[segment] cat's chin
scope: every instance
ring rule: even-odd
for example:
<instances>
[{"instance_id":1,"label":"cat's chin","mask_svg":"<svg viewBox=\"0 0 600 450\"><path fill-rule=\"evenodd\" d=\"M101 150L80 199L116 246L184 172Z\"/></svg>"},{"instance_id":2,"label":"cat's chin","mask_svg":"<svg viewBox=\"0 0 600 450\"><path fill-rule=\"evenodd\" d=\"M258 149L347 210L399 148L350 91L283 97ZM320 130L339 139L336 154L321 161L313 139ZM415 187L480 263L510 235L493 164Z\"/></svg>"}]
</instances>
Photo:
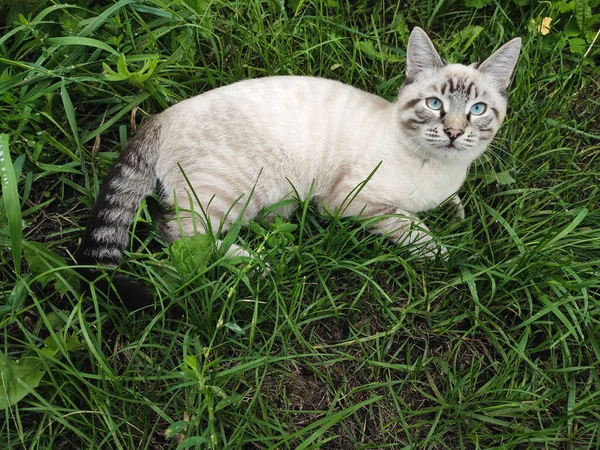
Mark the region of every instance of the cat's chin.
<instances>
[{"instance_id":1,"label":"cat's chin","mask_svg":"<svg viewBox=\"0 0 600 450\"><path fill-rule=\"evenodd\" d=\"M485 149L470 147L464 147L456 143L454 144L436 146L432 146L428 148L425 157L432 157L440 160L461 161L469 164L484 152Z\"/></svg>"}]
</instances>

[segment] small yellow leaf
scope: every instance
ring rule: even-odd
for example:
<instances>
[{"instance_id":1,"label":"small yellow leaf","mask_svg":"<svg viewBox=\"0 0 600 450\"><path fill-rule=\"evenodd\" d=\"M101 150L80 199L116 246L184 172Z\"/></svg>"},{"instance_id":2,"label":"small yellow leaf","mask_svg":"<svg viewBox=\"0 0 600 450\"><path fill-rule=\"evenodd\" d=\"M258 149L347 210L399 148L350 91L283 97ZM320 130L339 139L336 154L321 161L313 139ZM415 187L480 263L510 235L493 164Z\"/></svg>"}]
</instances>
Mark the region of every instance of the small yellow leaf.
<instances>
[{"instance_id":1,"label":"small yellow leaf","mask_svg":"<svg viewBox=\"0 0 600 450\"><path fill-rule=\"evenodd\" d=\"M550 26L552 19L551 17L544 17L541 24L538 28L542 35L547 35L550 31Z\"/></svg>"}]
</instances>

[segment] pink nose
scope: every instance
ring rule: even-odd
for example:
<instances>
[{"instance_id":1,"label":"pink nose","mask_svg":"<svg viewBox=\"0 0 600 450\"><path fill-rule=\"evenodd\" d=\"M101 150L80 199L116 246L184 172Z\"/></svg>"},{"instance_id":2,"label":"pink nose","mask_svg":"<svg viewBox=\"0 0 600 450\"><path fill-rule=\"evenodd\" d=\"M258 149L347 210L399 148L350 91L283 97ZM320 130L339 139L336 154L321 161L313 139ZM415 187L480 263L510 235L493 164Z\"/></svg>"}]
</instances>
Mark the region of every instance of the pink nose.
<instances>
[{"instance_id":1,"label":"pink nose","mask_svg":"<svg viewBox=\"0 0 600 450\"><path fill-rule=\"evenodd\" d=\"M451 128L446 128L448 129L444 129L445 134L449 137L451 141L453 141L458 137L463 134L463 130L459 129Z\"/></svg>"}]
</instances>

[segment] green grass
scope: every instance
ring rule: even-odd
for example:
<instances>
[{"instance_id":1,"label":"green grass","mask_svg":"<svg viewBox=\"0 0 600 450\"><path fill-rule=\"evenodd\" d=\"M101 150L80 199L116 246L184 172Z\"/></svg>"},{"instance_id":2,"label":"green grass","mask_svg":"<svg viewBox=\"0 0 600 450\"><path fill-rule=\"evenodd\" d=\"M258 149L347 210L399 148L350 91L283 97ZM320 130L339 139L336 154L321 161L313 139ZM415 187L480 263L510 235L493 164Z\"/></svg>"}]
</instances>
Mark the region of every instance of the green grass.
<instances>
[{"instance_id":1,"label":"green grass","mask_svg":"<svg viewBox=\"0 0 600 450\"><path fill-rule=\"evenodd\" d=\"M0 360L1 399L0 448L31 449L303 448L346 449L600 449L600 99L599 40L591 45L600 23L582 9L559 13L551 2L491 2L483 8L466 7L464 2L276 1L113 1L107 5L40 0L2 7L7 19L0 42L0 132L12 158L0 208L0 325L3 356ZM487 156L476 164L461 192L468 218L459 221L451 207L441 207L423 217L449 249L449 260L422 262L367 231L365 223L324 217L304 203L290 222L262 223L229 234L261 257L237 263L217 254L206 259L189 241L169 250L148 224L151 201L143 209L121 270L144 282L156 295L156 309L129 314L92 290L91 298L81 295L71 259L102 178L141 118L198 93L242 79L281 74L315 75L337 79L391 99L403 81L405 43L411 27L425 26L443 56L452 61L479 61L508 39L520 35L525 46L511 88L508 118ZM554 20L550 35L540 36L534 23L549 14ZM598 1L574 2L595 11ZM263 277L264 261L272 267Z\"/></svg>"}]
</instances>

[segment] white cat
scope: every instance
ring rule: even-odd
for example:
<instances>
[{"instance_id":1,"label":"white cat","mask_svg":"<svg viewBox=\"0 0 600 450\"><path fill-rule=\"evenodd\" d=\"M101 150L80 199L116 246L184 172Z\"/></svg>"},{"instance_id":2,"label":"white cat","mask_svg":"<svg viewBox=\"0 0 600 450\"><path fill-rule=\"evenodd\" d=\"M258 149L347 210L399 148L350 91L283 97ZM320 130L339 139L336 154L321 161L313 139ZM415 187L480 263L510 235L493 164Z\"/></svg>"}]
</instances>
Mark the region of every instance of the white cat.
<instances>
[{"instance_id":1,"label":"white cat","mask_svg":"<svg viewBox=\"0 0 600 450\"><path fill-rule=\"evenodd\" d=\"M338 211L345 216L390 216L375 223L371 231L388 235L394 242L418 244L427 256L437 251L424 225L413 214L434 208L457 191L464 181L468 167L489 145L505 117L509 82L520 52L521 40L516 38L505 44L482 63L468 66L444 62L423 30L415 27L410 36L407 52L406 79L394 103L339 82L318 78L286 76L247 80L214 90L181 102L154 117L129 141L115 165L105 179L77 256L78 263L116 266L129 242L129 228L143 199L160 185L160 195L165 204L179 209L178 219L167 222L163 231L168 239L208 231L207 218L216 230L221 222L223 231L241 214L245 222L254 218L264 208L291 197L310 198L320 207ZM126 303L135 303L135 291L122 288L121 295ZM462 211L459 198L455 195L454 200ZM277 212L289 216L290 209Z\"/></svg>"}]
</instances>

